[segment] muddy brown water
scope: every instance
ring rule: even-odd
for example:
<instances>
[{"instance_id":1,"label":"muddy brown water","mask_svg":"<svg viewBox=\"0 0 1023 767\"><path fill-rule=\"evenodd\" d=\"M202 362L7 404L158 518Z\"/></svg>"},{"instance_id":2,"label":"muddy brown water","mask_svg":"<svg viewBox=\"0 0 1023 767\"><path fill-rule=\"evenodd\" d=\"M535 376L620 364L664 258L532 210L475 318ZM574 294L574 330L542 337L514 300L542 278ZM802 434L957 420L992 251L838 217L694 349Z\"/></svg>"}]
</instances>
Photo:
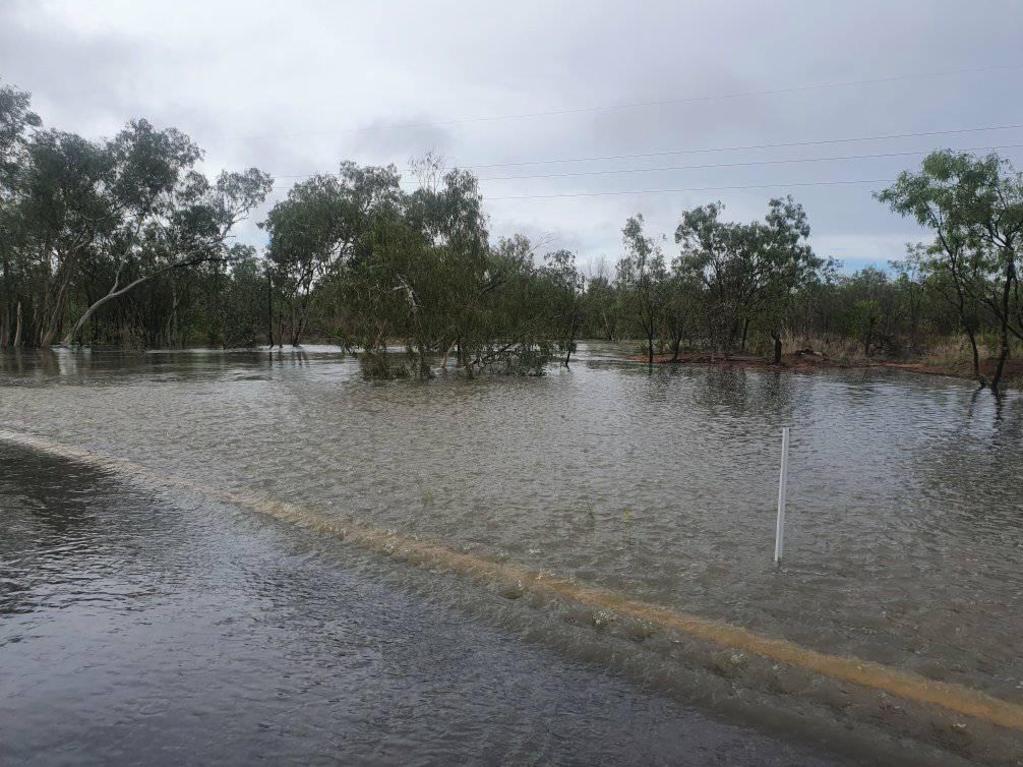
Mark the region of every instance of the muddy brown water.
<instances>
[{"instance_id":1,"label":"muddy brown water","mask_svg":"<svg viewBox=\"0 0 1023 767\"><path fill-rule=\"evenodd\" d=\"M284 352L44 353L0 356L0 426L11 431L124 459L187 482L284 500L326 515L441 542L454 549L551 572L654 603L734 623L826 652L863 658L1023 703L1023 657L1020 634L1023 599L1023 400L1013 395L998 401L960 381L886 371L797 374L690 367L653 369L617 363L618 349L589 347L572 367L538 379L367 383L353 360L326 348ZM118 573L119 563L168 559L170 568L190 566L189 539L214 574L241 555L220 539L244 550L254 530L260 546L276 550L258 524L226 513L189 518L180 508L207 508L201 500L159 498L178 514L129 534L105 518L89 523L88 539L105 552L84 564L72 540L59 543L58 569L97 566ZM0 659L46 656L58 638L10 628L58 608L32 595L4 618ZM779 572L771 564L780 426L793 426L785 565ZM139 491L69 483L63 489L93 517L109 505L138 525ZM378 563L354 576L362 588L390 579L400 595L407 576ZM126 610L151 598L111 576L113 593L104 598ZM303 572L285 538L277 565L263 549L256 560L270 571ZM24 578L44 584L54 571L28 569L4 580L8 593L20 594ZM245 525L245 535L202 534L214 517ZM169 664L184 651L172 642L168 652L135 659L139 666ZM329 612L307 574L300 588L286 581L270 589L312 589L316 609ZM4 461L17 468L30 459L10 448ZM85 617L63 629L95 630ZM241 612L264 614L259 598ZM98 608L116 635L119 621ZM154 704L159 709L159 685L151 681ZM204 607L216 613L221 594ZM142 634L158 645L159 630ZM304 612L291 601L291 618Z\"/></svg>"}]
</instances>

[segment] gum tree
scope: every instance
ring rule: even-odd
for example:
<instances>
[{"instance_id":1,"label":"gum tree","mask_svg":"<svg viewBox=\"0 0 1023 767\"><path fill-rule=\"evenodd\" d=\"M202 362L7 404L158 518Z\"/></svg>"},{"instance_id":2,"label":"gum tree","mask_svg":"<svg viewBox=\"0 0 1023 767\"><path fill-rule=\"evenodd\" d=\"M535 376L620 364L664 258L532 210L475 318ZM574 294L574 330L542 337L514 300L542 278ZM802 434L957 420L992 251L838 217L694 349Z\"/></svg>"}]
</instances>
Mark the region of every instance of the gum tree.
<instances>
[{"instance_id":1,"label":"gum tree","mask_svg":"<svg viewBox=\"0 0 1023 767\"><path fill-rule=\"evenodd\" d=\"M754 323L760 325L773 341L775 363L780 362L782 336L791 303L824 263L815 256L807 241L810 231L804 208L790 197L771 199L765 220L746 224L720 221L722 206L719 202L683 212L674 236L681 249L680 264L703 282L708 302L708 322L712 333L726 349L745 349L749 327Z\"/></svg>"},{"instance_id":2,"label":"gum tree","mask_svg":"<svg viewBox=\"0 0 1023 767\"><path fill-rule=\"evenodd\" d=\"M652 365L654 356L654 341L661 327L664 298L663 284L667 275L663 254L653 239L644 235L644 219L640 213L628 219L622 231L626 254L618 264L619 281L626 295L626 300L632 304L633 313L646 340L648 363Z\"/></svg>"},{"instance_id":3,"label":"gum tree","mask_svg":"<svg viewBox=\"0 0 1023 767\"><path fill-rule=\"evenodd\" d=\"M28 262L17 248L17 241L23 234L20 216L16 214L17 201L22 189L23 170L28 160L27 150L33 132L41 126L41 119L31 109L30 95L9 85L1 85L0 90L0 283L3 289L0 295L0 348L6 348L9 343L15 346L22 345L23 314L22 309L23 300L30 300L34 287Z\"/></svg>"},{"instance_id":4,"label":"gum tree","mask_svg":"<svg viewBox=\"0 0 1023 767\"><path fill-rule=\"evenodd\" d=\"M585 281L576 266L574 253L565 249L561 249L544 255L545 266L543 274L549 282L551 289L548 302L552 327L558 338L561 349L565 354L564 365L568 367L572 353L576 350L576 339L583 322L582 308L585 291Z\"/></svg>"},{"instance_id":5,"label":"gum tree","mask_svg":"<svg viewBox=\"0 0 1023 767\"><path fill-rule=\"evenodd\" d=\"M902 215L909 215L935 232L935 242L930 252L938 261L935 267L947 273L957 293L960 319L974 349L975 375L983 386L969 306L975 301L985 308L997 322L998 352L990 385L993 391L998 392L1010 350L1010 334L1023 340L1023 313L1019 293L1019 252L1023 231L1023 177L1006 161L993 154L980 158L970 154L943 150L927 155L918 172L903 172L892 186L877 194L877 198Z\"/></svg>"}]
</instances>

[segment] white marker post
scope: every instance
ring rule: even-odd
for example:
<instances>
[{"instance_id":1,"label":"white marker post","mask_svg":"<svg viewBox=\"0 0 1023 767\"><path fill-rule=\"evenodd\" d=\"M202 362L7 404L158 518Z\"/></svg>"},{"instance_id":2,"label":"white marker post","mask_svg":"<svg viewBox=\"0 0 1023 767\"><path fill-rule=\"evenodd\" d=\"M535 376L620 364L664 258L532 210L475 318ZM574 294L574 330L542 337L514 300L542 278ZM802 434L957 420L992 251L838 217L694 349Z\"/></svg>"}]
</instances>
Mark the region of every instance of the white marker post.
<instances>
[{"instance_id":1,"label":"white marker post","mask_svg":"<svg viewBox=\"0 0 1023 767\"><path fill-rule=\"evenodd\" d=\"M781 463L778 496L778 502L774 559L776 565L780 564L783 556L784 542L784 533L787 477L788 469L789 427L782 427L782 442Z\"/></svg>"}]
</instances>

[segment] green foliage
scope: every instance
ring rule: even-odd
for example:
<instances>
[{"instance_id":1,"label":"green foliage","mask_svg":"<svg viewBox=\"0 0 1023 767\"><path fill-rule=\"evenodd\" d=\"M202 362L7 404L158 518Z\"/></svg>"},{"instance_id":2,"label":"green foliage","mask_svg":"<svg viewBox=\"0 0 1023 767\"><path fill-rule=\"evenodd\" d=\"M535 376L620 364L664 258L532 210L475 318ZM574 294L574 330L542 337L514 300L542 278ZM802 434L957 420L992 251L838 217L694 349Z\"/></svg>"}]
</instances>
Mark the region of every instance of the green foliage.
<instances>
[{"instance_id":1,"label":"green foliage","mask_svg":"<svg viewBox=\"0 0 1023 767\"><path fill-rule=\"evenodd\" d=\"M184 133L135 119L110 140L96 141L42 126L26 93L0 85L0 346L44 346L59 340L139 346L246 345L332 339L359 354L370 378L427 377L452 369L468 377L489 373L540 375L556 359L568 366L580 338L643 342L646 359L668 349L677 360L684 348L729 352L770 349L780 362L784 337L846 342L865 357L924 353L932 340L962 333L969 341L978 380L985 341L996 347L995 387L1011 349L1023 339L1023 300L1019 285L1019 244L1023 234L1023 178L998 157L937 151L876 196L880 201L934 231L932 243L913 245L886 270L868 268L851 275L838 274L838 263L813 253L806 212L792 197L772 199L762 220L728 222L721 202L682 211L674 234L675 254L664 254L665 238L648 233L641 213L628 218L622 230L622 251L613 273L603 259L585 277L570 250L537 253L533 243L519 235L492 241L476 178L465 170L444 170L432 156L415 165L420 188L405 192L396 169L343 162L336 172L296 183L260 222L269 240L264 253L229 242L233 228L267 198L273 182L256 168L209 178L196 169L203 153Z\"/></svg>"},{"instance_id":2,"label":"green foliage","mask_svg":"<svg viewBox=\"0 0 1023 767\"><path fill-rule=\"evenodd\" d=\"M903 172L892 186L879 193L877 198L902 215L912 216L919 223L934 230L935 242L925 251L932 258L926 266L953 297L961 326L968 336L974 351L974 372L983 385L986 381L979 370L976 338L985 315L996 324L998 336L998 363L990 386L997 390L1011 346L1009 338L1023 339L1023 305L1019 293L1019 253L1023 230L1023 176L994 154L979 158L969 154L943 150L927 155L919 172Z\"/></svg>"},{"instance_id":3,"label":"green foliage","mask_svg":"<svg viewBox=\"0 0 1023 767\"><path fill-rule=\"evenodd\" d=\"M194 168L203 153L188 137L173 128L158 130L145 120L133 121L109 141L91 141L70 133L40 129L27 137L26 128L39 126L25 95L4 88L0 101L4 163L0 215L3 289L0 295L0 344L48 346L60 337L66 345L78 340L87 323L91 342L150 343L155 337L167 341L168 326L152 312L162 301L149 301L133 306L130 299L140 286L170 285L172 319L181 306L171 272L217 262L223 264L242 254L225 242L235 224L266 197L271 187L271 178L257 170L222 174L212 183Z\"/></svg>"}]
</instances>

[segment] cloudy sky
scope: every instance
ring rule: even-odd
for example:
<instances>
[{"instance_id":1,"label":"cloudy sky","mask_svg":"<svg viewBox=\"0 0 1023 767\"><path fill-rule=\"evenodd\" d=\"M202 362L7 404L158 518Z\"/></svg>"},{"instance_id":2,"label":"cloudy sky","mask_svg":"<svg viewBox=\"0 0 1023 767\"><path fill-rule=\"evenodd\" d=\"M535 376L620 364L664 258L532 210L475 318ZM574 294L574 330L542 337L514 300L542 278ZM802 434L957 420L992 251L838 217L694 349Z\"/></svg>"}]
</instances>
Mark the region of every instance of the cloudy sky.
<instances>
[{"instance_id":1,"label":"cloudy sky","mask_svg":"<svg viewBox=\"0 0 1023 767\"><path fill-rule=\"evenodd\" d=\"M935 147L994 149L1023 167L1023 5L1013 1L802 2L532 2L273 2L210 0L191 2L0 0L0 78L30 92L46 124L93 137L108 136L136 116L184 130L205 148L208 170L257 166L278 178L277 197L301 175L334 171L340 159L404 167L429 150L479 175L495 237L518 232L576 251L585 264L617 260L625 217L641 211L670 255L680 210L721 199L730 218L748 220L763 215L768 197L791 192L808 210L817 252L841 259L849 269L900 257L905 243L923 236L912 224L894 216L871 198L871 192ZM249 223L238 235L259 245L261 232Z\"/></svg>"}]
</instances>

